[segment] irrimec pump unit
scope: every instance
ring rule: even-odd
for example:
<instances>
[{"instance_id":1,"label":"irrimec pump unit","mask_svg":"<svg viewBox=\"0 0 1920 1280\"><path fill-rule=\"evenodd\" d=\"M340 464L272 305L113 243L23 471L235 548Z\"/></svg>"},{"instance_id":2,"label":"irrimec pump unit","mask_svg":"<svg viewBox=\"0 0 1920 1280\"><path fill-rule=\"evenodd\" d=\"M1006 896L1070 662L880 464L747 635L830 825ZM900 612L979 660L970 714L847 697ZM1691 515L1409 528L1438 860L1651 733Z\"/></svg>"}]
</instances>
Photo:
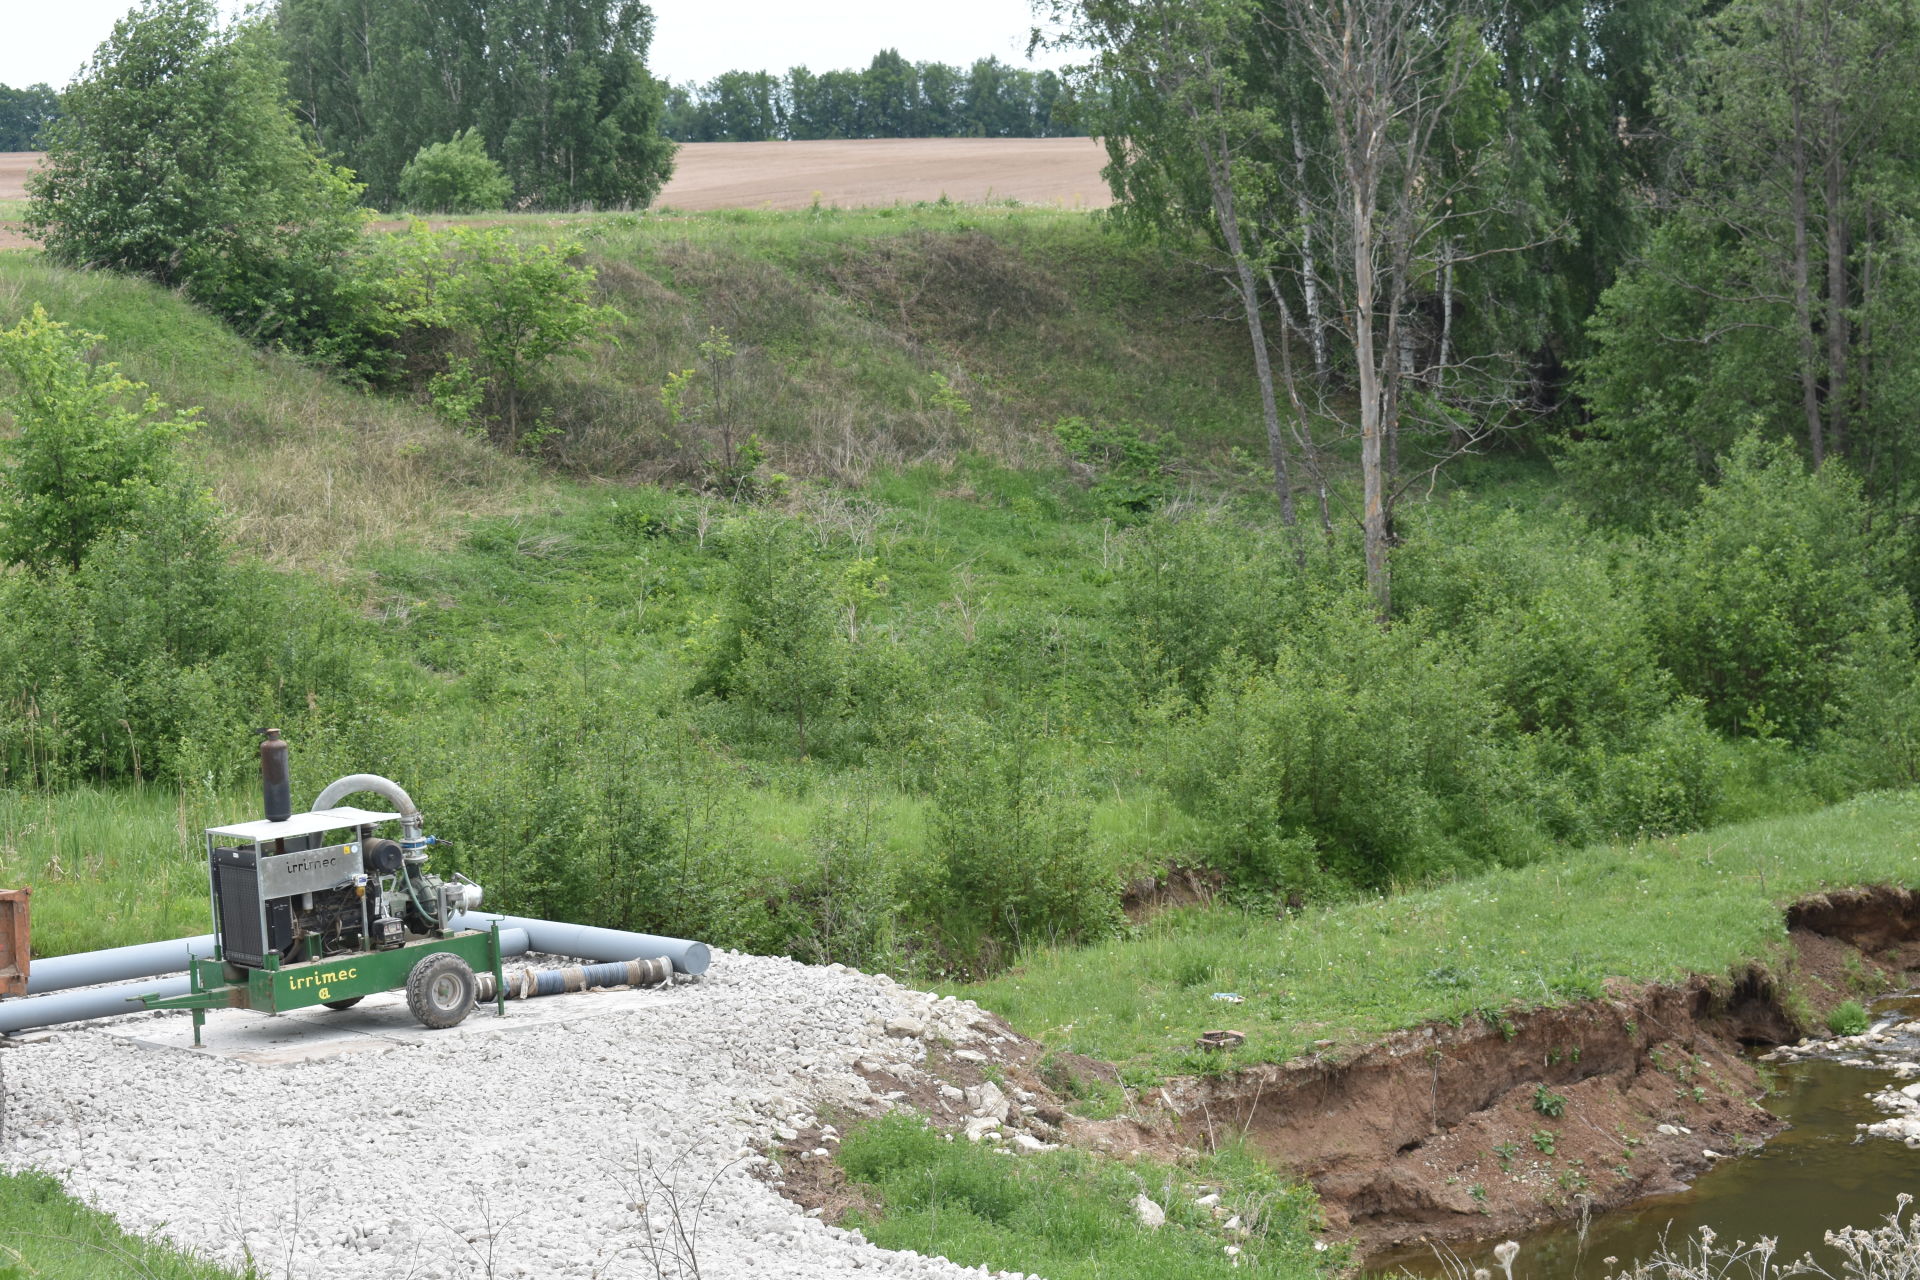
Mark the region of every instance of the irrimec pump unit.
<instances>
[{"instance_id":1,"label":"irrimec pump unit","mask_svg":"<svg viewBox=\"0 0 1920 1280\"><path fill-rule=\"evenodd\" d=\"M236 1007L276 1014L316 1005L342 1010L377 992L405 987L410 1011L428 1028L448 1028L462 1021L476 1004L477 973L490 973L497 1011L504 1013L502 952L497 921L484 931L458 929L455 918L479 906L482 889L461 875L447 881L427 871L429 845L418 809L399 785L372 774L349 775L324 788L309 813L292 814L286 745L277 729L267 729L260 751L265 810L264 819L207 829L206 835L215 954L191 961L187 995L141 997L148 1009L191 1009L196 1045L209 1008ZM384 796L398 811L370 811L337 804L345 797L365 792ZM380 834L397 823L398 840Z\"/></svg>"}]
</instances>

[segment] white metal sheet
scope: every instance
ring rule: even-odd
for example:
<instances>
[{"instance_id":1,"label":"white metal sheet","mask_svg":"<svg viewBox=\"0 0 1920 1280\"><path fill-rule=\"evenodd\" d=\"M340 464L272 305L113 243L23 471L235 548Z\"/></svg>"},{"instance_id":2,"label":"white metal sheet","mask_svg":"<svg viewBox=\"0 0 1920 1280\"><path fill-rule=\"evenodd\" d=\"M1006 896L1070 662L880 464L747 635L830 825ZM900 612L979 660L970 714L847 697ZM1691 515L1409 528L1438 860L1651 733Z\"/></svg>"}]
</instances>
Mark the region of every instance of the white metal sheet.
<instances>
[{"instance_id":1,"label":"white metal sheet","mask_svg":"<svg viewBox=\"0 0 1920 1280\"><path fill-rule=\"evenodd\" d=\"M399 813L367 811L350 806L293 815L284 822L271 822L264 819L208 829L208 835L254 843L283 838L291 838L398 820Z\"/></svg>"}]
</instances>

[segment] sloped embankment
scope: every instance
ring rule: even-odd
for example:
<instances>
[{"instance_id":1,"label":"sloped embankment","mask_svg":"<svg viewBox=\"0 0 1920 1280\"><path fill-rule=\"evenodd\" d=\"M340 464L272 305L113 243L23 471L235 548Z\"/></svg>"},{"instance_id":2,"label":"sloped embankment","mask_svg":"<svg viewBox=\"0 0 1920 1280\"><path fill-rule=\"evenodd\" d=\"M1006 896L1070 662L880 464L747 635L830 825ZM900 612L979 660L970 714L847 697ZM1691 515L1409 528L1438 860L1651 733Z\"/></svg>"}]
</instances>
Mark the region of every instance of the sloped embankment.
<instances>
[{"instance_id":1,"label":"sloped embankment","mask_svg":"<svg viewBox=\"0 0 1920 1280\"><path fill-rule=\"evenodd\" d=\"M1242 1071L1226 1078L1177 1080L1159 1098L1199 1138L1240 1133L1271 1160L1308 1178L1322 1197L1330 1227L1370 1251L1418 1241L1483 1237L1676 1189L1715 1161L1750 1149L1782 1127L1759 1103L1763 1085L1741 1048L1793 1040L1824 1010L1858 994L1893 984L1920 961L1920 899L1904 890L1883 888L1813 896L1787 911L1788 947L1768 968L1757 962L1729 981L1637 986L1613 982L1605 999L1452 1025L1435 1024L1395 1034L1342 1061L1325 1055Z\"/></svg>"}]
</instances>

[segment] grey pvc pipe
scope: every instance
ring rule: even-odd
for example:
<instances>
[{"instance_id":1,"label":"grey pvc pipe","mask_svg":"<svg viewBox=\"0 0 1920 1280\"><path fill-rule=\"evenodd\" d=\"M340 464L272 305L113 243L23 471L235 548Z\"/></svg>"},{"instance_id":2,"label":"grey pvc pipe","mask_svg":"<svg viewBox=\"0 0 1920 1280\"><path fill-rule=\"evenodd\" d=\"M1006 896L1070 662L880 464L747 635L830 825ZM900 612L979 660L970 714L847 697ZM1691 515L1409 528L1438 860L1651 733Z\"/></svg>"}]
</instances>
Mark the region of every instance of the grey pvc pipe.
<instances>
[{"instance_id":1,"label":"grey pvc pipe","mask_svg":"<svg viewBox=\"0 0 1920 1280\"><path fill-rule=\"evenodd\" d=\"M216 939L209 935L33 960L30 964L28 994L32 996L76 988L184 972L194 956L212 956Z\"/></svg>"},{"instance_id":2,"label":"grey pvc pipe","mask_svg":"<svg viewBox=\"0 0 1920 1280\"><path fill-rule=\"evenodd\" d=\"M188 994L190 981L183 976L151 981L34 996L18 1000L0 1002L0 1034L79 1021L141 1012L143 1007L136 998L143 995L172 996Z\"/></svg>"},{"instance_id":3,"label":"grey pvc pipe","mask_svg":"<svg viewBox=\"0 0 1920 1280\"><path fill-rule=\"evenodd\" d=\"M408 793L396 783L379 775L355 774L340 778L323 789L311 807L316 812L334 807L347 796L361 792L380 794L394 803L400 811L403 843L418 843L422 838L422 816Z\"/></svg>"},{"instance_id":4,"label":"grey pvc pipe","mask_svg":"<svg viewBox=\"0 0 1920 1280\"><path fill-rule=\"evenodd\" d=\"M711 952L703 942L483 912L465 912L448 921L452 928L486 930L497 919L503 928L525 929L534 951L604 962L660 958L669 959L677 971L691 975L705 974L711 964Z\"/></svg>"}]
</instances>

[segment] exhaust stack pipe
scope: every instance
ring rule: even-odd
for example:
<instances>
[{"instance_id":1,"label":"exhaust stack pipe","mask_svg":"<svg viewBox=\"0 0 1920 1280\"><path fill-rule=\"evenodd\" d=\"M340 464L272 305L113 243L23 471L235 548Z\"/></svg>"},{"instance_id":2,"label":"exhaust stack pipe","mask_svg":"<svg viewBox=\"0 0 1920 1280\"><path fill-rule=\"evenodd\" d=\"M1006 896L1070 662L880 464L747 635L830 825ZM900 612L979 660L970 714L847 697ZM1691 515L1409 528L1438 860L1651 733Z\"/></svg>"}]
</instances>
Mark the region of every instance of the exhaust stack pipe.
<instances>
[{"instance_id":1,"label":"exhaust stack pipe","mask_svg":"<svg viewBox=\"0 0 1920 1280\"><path fill-rule=\"evenodd\" d=\"M267 728L260 731L263 738L260 749L260 760L264 805L264 817L271 822L285 822L291 817L291 795L288 759L288 745L282 738L279 728Z\"/></svg>"}]
</instances>

